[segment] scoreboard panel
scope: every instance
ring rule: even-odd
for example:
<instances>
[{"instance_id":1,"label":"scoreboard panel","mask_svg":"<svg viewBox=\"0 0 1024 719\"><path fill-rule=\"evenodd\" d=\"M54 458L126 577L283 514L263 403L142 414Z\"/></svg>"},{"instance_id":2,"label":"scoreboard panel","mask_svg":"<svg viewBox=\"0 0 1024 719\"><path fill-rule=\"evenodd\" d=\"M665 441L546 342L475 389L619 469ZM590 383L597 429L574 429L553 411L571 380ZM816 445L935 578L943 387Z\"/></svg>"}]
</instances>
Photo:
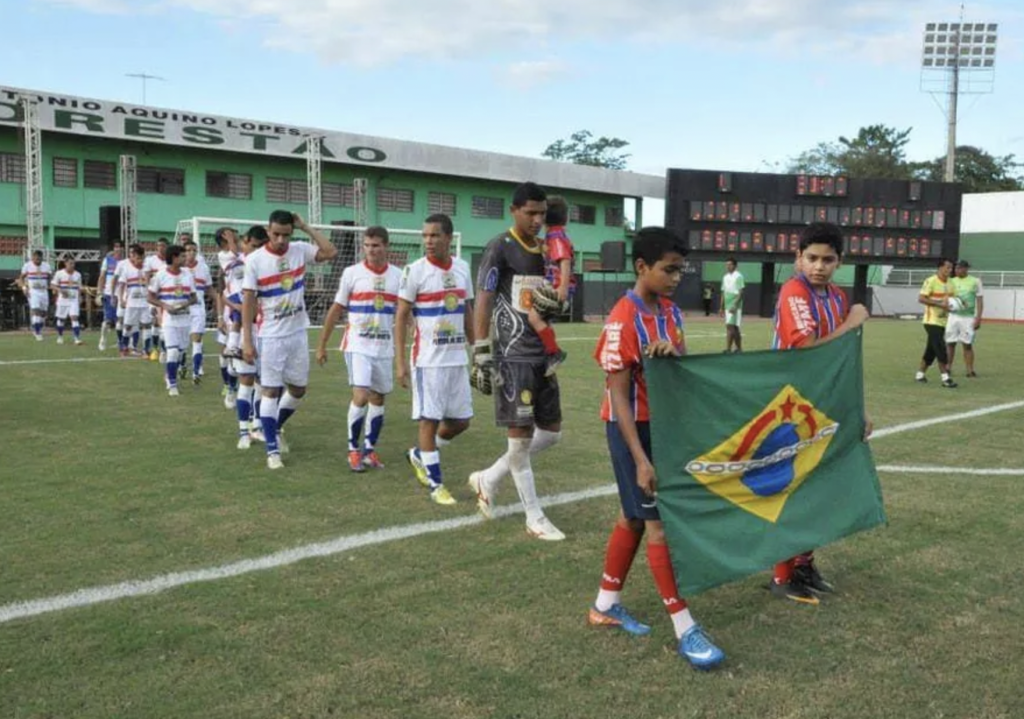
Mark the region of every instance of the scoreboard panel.
<instances>
[{"instance_id":1,"label":"scoreboard panel","mask_svg":"<svg viewBox=\"0 0 1024 719\"><path fill-rule=\"evenodd\" d=\"M838 224L844 235L844 264L867 265L933 266L939 257L958 257L962 188L958 184L916 181L855 179L842 176L790 175L673 169L668 171L666 224L688 239L693 259L721 259L734 254L739 261L768 262L787 261L797 249L801 229L815 220Z\"/></svg>"}]
</instances>

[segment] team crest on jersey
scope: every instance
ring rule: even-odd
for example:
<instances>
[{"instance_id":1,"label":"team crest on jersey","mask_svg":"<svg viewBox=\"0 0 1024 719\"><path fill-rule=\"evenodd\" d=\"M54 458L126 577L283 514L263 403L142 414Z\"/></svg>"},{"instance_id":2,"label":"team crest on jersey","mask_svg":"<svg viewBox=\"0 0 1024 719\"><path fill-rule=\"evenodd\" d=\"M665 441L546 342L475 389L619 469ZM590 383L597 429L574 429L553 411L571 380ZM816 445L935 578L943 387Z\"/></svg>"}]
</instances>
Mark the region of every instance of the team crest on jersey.
<instances>
[{"instance_id":1,"label":"team crest on jersey","mask_svg":"<svg viewBox=\"0 0 1024 719\"><path fill-rule=\"evenodd\" d=\"M459 300L458 296L454 293L447 293L444 297L443 302L444 306L447 311L453 311L457 309L459 304Z\"/></svg>"},{"instance_id":2,"label":"team crest on jersey","mask_svg":"<svg viewBox=\"0 0 1024 719\"><path fill-rule=\"evenodd\" d=\"M379 293L374 296L373 305L375 310L379 312L385 308L386 304L385 296Z\"/></svg>"},{"instance_id":3,"label":"team crest on jersey","mask_svg":"<svg viewBox=\"0 0 1024 719\"><path fill-rule=\"evenodd\" d=\"M791 385L787 385L753 419L718 446L687 464L686 470L710 490L742 509L773 523L777 521L786 503L820 462L840 425L817 409Z\"/></svg>"},{"instance_id":4,"label":"team crest on jersey","mask_svg":"<svg viewBox=\"0 0 1024 719\"><path fill-rule=\"evenodd\" d=\"M184 289L180 283L176 283L174 289L174 293L175 297L179 298L184 295Z\"/></svg>"},{"instance_id":5,"label":"team crest on jersey","mask_svg":"<svg viewBox=\"0 0 1024 719\"><path fill-rule=\"evenodd\" d=\"M295 283L294 278L290 275L285 275L281 280L281 287L286 291L290 291Z\"/></svg>"},{"instance_id":6,"label":"team crest on jersey","mask_svg":"<svg viewBox=\"0 0 1024 719\"><path fill-rule=\"evenodd\" d=\"M533 397L531 391L528 389L523 389L520 394L520 402L525 405L531 405Z\"/></svg>"}]
</instances>

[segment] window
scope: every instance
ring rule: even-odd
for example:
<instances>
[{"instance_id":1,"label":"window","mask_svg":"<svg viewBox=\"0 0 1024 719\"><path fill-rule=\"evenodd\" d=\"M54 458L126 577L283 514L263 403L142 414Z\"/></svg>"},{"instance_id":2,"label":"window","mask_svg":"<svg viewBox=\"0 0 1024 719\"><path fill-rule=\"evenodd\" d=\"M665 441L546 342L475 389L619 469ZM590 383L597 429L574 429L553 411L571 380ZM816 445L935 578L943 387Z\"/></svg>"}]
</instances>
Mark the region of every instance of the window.
<instances>
[{"instance_id":1,"label":"window","mask_svg":"<svg viewBox=\"0 0 1024 719\"><path fill-rule=\"evenodd\" d=\"M576 223L592 225L596 223L596 206L590 205L570 205L569 220Z\"/></svg>"},{"instance_id":2,"label":"window","mask_svg":"<svg viewBox=\"0 0 1024 719\"><path fill-rule=\"evenodd\" d=\"M69 158L53 157L53 185L59 187L65 187L78 188L78 161L74 158Z\"/></svg>"},{"instance_id":3,"label":"window","mask_svg":"<svg viewBox=\"0 0 1024 719\"><path fill-rule=\"evenodd\" d=\"M605 209L605 225L611 227L622 227L624 224L624 215L622 207L614 206L607 206Z\"/></svg>"},{"instance_id":4,"label":"window","mask_svg":"<svg viewBox=\"0 0 1024 719\"><path fill-rule=\"evenodd\" d=\"M428 197L428 213L432 214L437 213L443 213L452 216L456 216L457 197L454 193L434 192L429 192Z\"/></svg>"},{"instance_id":5,"label":"window","mask_svg":"<svg viewBox=\"0 0 1024 719\"><path fill-rule=\"evenodd\" d=\"M145 193L176 195L185 195L184 181L184 170L175 168L166 168L146 166L138 166L136 175L138 192Z\"/></svg>"},{"instance_id":6,"label":"window","mask_svg":"<svg viewBox=\"0 0 1024 719\"><path fill-rule=\"evenodd\" d=\"M322 205L345 207L355 207L354 187L350 184L325 182L322 185Z\"/></svg>"},{"instance_id":7,"label":"window","mask_svg":"<svg viewBox=\"0 0 1024 719\"><path fill-rule=\"evenodd\" d=\"M25 159L23 155L8 153L0 153L0 182L25 184Z\"/></svg>"},{"instance_id":8,"label":"window","mask_svg":"<svg viewBox=\"0 0 1024 719\"><path fill-rule=\"evenodd\" d=\"M206 196L213 197L248 200L252 200L252 175L248 174L230 173L214 171L206 171Z\"/></svg>"},{"instance_id":9,"label":"window","mask_svg":"<svg viewBox=\"0 0 1024 719\"><path fill-rule=\"evenodd\" d=\"M304 204L308 202L308 189L306 180L267 177L266 182L266 201L271 202L276 202Z\"/></svg>"},{"instance_id":10,"label":"window","mask_svg":"<svg viewBox=\"0 0 1024 719\"><path fill-rule=\"evenodd\" d=\"M87 159L83 161L83 183L85 188L102 189L117 189L117 170L114 162L103 161Z\"/></svg>"},{"instance_id":11,"label":"window","mask_svg":"<svg viewBox=\"0 0 1024 719\"><path fill-rule=\"evenodd\" d=\"M471 214L473 218L503 219L505 201L501 198L477 196L473 196Z\"/></svg>"},{"instance_id":12,"label":"window","mask_svg":"<svg viewBox=\"0 0 1024 719\"><path fill-rule=\"evenodd\" d=\"M400 212L414 212L414 194L413 190L392 188L378 188L377 193L377 209L380 210Z\"/></svg>"}]
</instances>

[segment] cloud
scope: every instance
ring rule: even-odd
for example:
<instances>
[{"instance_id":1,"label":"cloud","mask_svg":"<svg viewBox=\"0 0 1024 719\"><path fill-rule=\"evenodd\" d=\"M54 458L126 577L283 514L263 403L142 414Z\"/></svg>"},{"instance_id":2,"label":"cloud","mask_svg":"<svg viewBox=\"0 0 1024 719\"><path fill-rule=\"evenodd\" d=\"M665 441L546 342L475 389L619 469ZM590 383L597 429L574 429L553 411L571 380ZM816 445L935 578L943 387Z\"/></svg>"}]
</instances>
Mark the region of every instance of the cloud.
<instances>
[{"instance_id":1,"label":"cloud","mask_svg":"<svg viewBox=\"0 0 1024 719\"><path fill-rule=\"evenodd\" d=\"M644 43L682 43L767 50L797 55L845 52L872 63L901 62L918 55L924 20L958 16L957 3L923 0L716 0L453 0L180 0L35 0L98 12L176 12L184 9L222 21L254 25L268 46L316 54L325 61L376 66L407 58L426 59L468 58L547 45L554 47L580 40ZM512 77L529 69L514 65L507 71Z\"/></svg>"},{"instance_id":2,"label":"cloud","mask_svg":"<svg viewBox=\"0 0 1024 719\"><path fill-rule=\"evenodd\" d=\"M559 76L567 73L568 67L565 63L554 59L545 59L514 62L502 68L499 74L499 79L506 84L521 90L527 90L554 80Z\"/></svg>"}]
</instances>

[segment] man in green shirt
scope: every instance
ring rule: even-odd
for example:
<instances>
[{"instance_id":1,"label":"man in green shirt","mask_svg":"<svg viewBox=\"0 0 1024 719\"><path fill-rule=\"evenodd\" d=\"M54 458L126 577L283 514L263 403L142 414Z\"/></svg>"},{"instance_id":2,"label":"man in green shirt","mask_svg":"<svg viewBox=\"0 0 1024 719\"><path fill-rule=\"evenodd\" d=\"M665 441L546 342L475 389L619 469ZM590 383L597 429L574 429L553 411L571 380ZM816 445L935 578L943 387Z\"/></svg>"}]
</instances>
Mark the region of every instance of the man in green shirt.
<instances>
[{"instance_id":1,"label":"man in green shirt","mask_svg":"<svg viewBox=\"0 0 1024 719\"><path fill-rule=\"evenodd\" d=\"M954 361L957 343L962 344L967 377L972 378L977 377L974 367L974 351L973 346L976 332L981 324L984 303L982 282L979 278L969 275L970 262L960 259L956 264L954 275L949 281L956 297L961 303L961 308L950 312L945 332L949 362L951 366Z\"/></svg>"},{"instance_id":2,"label":"man in green shirt","mask_svg":"<svg viewBox=\"0 0 1024 719\"><path fill-rule=\"evenodd\" d=\"M721 296L720 313L725 319L727 344L725 352L732 352L734 346L736 352L742 351L742 339L740 327L742 322L743 292L745 285L744 277L737 269L737 261L731 257L726 260L726 274L722 277L721 288Z\"/></svg>"}]
</instances>

